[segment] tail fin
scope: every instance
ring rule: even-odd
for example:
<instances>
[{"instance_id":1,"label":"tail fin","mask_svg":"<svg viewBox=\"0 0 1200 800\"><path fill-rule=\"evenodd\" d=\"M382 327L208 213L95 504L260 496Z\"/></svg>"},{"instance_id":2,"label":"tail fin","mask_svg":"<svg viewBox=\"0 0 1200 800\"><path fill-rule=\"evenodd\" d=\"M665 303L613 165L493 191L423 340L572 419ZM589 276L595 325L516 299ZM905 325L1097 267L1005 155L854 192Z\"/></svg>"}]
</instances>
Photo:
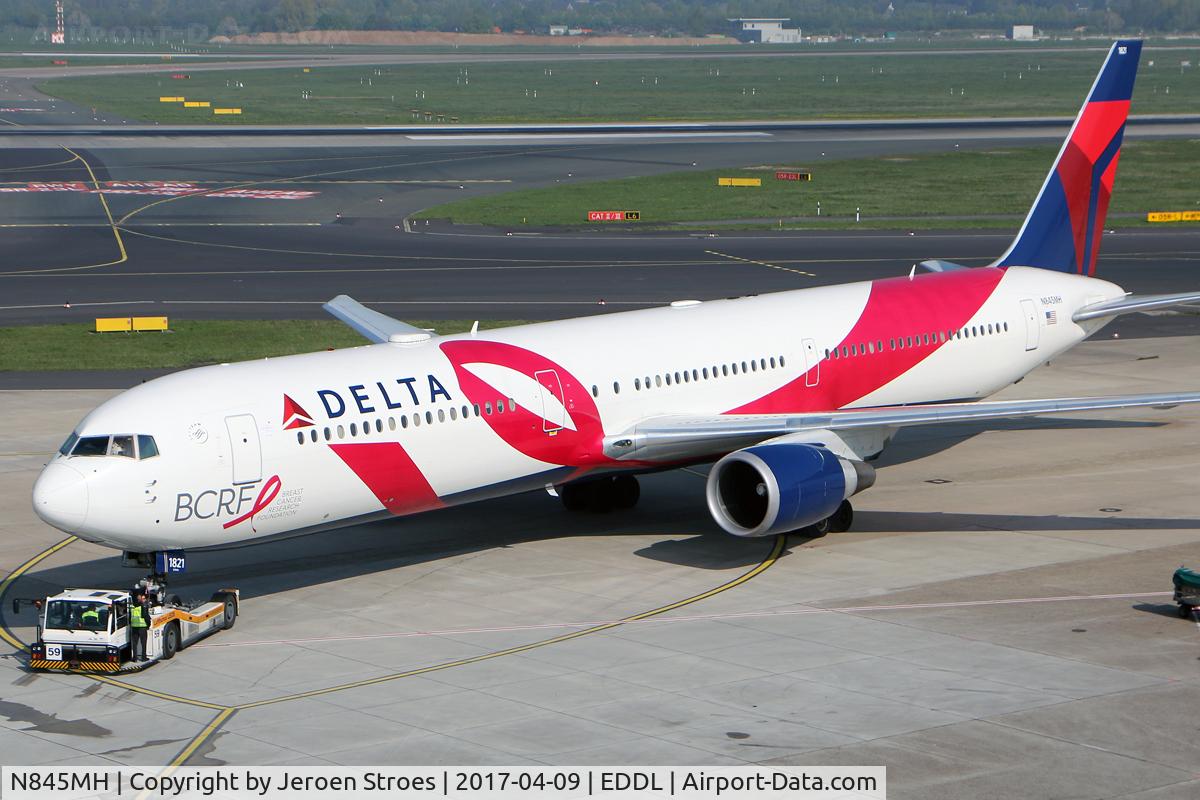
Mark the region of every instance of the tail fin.
<instances>
[{"instance_id":1,"label":"tail fin","mask_svg":"<svg viewBox=\"0 0 1200 800\"><path fill-rule=\"evenodd\" d=\"M1114 43L1035 201L1014 241L993 266L1030 266L1070 273L1093 275L1114 180L1142 44L1141 40L1121 40Z\"/></svg>"}]
</instances>

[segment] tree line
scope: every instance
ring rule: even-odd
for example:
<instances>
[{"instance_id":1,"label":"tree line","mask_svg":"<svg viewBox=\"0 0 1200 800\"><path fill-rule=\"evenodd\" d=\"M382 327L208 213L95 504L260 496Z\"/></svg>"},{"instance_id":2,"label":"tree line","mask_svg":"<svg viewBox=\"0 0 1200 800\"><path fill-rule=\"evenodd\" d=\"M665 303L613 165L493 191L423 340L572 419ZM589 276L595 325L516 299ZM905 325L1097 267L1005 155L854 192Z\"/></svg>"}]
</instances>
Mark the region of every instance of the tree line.
<instances>
[{"instance_id":1,"label":"tree line","mask_svg":"<svg viewBox=\"0 0 1200 800\"><path fill-rule=\"evenodd\" d=\"M1174 32L1200 30L1200 0L957 0L953 2L896 0L528 0L64 0L69 29L93 31L96 38L118 37L120 32L172 29L186 31L189 38L267 31L292 31L312 29L423 30L482 32L495 30L545 33L552 23L590 29L596 32L702 35L729 32L728 17L786 17L807 33L848 34L950 30L1003 30L1014 24L1031 24L1047 32L1065 32L1084 27L1089 33ZM0 6L0 26L10 31L54 28L53 0L6 0Z\"/></svg>"}]
</instances>

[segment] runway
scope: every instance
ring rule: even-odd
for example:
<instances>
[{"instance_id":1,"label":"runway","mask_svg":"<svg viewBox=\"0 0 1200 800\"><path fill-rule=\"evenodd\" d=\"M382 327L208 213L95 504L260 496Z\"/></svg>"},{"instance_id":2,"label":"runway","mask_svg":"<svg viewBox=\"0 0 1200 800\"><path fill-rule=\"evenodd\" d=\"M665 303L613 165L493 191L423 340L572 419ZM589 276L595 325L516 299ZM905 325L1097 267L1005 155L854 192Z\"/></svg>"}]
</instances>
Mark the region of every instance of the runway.
<instances>
[{"instance_id":1,"label":"runway","mask_svg":"<svg viewBox=\"0 0 1200 800\"><path fill-rule=\"evenodd\" d=\"M0 240L7 256L0 268L0 324L87 320L100 314L161 313L187 318L307 318L321 316L320 303L344 292L394 315L416 319L542 319L644 307L686 298L707 299L904 274L918 261L938 257L976 266L1001 253L1012 232L723 232L715 238L685 231L633 235L600 231L506 236L510 231L404 223L410 213L458 197L574 181L751 163L812 162L827 158L985 148L1057 135L1023 132L1011 139L948 139L944 133L885 140L877 136L828 138L796 133L747 138L570 142L398 142L390 147L199 148L61 148L6 149L0 162ZM1182 228L1126 230L1106 236L1099 273L1134 292L1177 292L1196 284L1197 232ZM1114 330L1122 334L1196 332L1195 320L1138 316L1122 320Z\"/></svg>"},{"instance_id":2,"label":"runway","mask_svg":"<svg viewBox=\"0 0 1200 800\"><path fill-rule=\"evenodd\" d=\"M155 764L887 764L890 797L936 800L968 796L1186 798L1198 790L1191 737L1200 688L1196 664L1200 628L1177 617L1168 595L1172 569L1194 557L1200 536L1194 500L1194 454L1200 441L1200 410L1181 408L1015 423L984 434L969 426L907 431L881 460L879 484L858 498L855 530L821 539L738 540L720 533L704 511L702 474L680 471L647 477L639 509L609 516L572 515L541 493L241 550L191 554L188 574L172 585L183 596L205 596L216 584L240 586L244 604L237 626L137 676L113 679L27 673L15 656L0 658L0 740L5 762ZM0 391L0 504L0 568L22 572L0 589L0 623L16 643L32 637L32 614L11 614L10 598L39 596L67 585L125 586L136 577L111 551L64 539L32 516L27 496L44 458L84 412L111 392ZM1195 337L1088 342L1002 395L1010 397L1196 388Z\"/></svg>"}]
</instances>

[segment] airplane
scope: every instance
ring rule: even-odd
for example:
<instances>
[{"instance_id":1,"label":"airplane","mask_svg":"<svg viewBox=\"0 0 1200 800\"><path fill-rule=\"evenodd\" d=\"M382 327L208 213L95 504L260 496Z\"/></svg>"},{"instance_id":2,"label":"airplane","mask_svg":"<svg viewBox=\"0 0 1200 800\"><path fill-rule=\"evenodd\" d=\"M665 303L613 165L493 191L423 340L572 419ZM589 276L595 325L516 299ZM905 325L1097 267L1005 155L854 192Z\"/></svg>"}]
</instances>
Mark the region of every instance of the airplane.
<instances>
[{"instance_id":1,"label":"airplane","mask_svg":"<svg viewBox=\"0 0 1200 800\"><path fill-rule=\"evenodd\" d=\"M32 506L43 521L83 539L122 550L130 557L233 546L448 507L487 498L545 488L571 510L627 508L639 502L638 474L711 462L706 485L707 508L720 528L738 537L760 537L794 531L813 536L852 527L851 497L875 483L874 460L902 427L1200 402L1200 392L1027 400L983 400L1084 340L1119 315L1199 301L1200 292L1138 297L1094 276L1142 42L1123 39L1114 43L1015 240L993 264L975 269L937 260L894 278L711 301L683 300L661 307L441 337L371 310L342 294L324 307L372 342L361 347L189 369L141 384L103 403L84 418L35 481Z\"/></svg>"}]
</instances>

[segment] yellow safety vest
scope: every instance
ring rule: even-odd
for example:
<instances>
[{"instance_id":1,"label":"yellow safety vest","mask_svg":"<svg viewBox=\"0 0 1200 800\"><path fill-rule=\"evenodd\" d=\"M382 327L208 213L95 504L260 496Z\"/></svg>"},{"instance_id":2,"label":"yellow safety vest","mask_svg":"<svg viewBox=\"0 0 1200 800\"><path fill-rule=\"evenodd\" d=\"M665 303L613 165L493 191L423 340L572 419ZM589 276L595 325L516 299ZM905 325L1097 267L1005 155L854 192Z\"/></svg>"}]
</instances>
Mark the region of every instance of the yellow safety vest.
<instances>
[{"instance_id":1,"label":"yellow safety vest","mask_svg":"<svg viewBox=\"0 0 1200 800\"><path fill-rule=\"evenodd\" d=\"M89 609L81 614L80 619L82 623L99 623L99 617L98 612L93 609Z\"/></svg>"},{"instance_id":2,"label":"yellow safety vest","mask_svg":"<svg viewBox=\"0 0 1200 800\"><path fill-rule=\"evenodd\" d=\"M149 626L143 615L143 608L139 605L133 605L131 612L131 625L135 628L144 628Z\"/></svg>"}]
</instances>

